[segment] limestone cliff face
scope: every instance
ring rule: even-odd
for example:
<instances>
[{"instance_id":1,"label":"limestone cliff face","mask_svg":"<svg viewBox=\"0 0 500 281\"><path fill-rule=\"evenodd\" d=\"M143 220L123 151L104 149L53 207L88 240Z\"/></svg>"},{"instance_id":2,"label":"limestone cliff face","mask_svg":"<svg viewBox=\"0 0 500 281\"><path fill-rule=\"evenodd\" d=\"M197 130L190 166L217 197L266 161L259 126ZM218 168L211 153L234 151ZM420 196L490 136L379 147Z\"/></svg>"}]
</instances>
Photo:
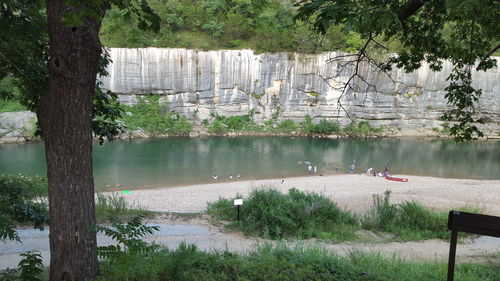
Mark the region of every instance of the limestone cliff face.
<instances>
[{"instance_id":1,"label":"limestone cliff face","mask_svg":"<svg viewBox=\"0 0 500 281\"><path fill-rule=\"evenodd\" d=\"M156 48L134 49L112 48L110 54L113 62L107 68L111 76L102 78L103 87L119 94L121 103L134 104L138 96L152 93L162 95L162 100L169 102L171 109L197 120L209 118L211 113L222 115L241 115L253 111L257 122L268 119L279 109L279 119L302 120L307 113L317 120L323 118L334 119L347 124L346 113L359 120L369 120L373 125L384 124L411 134L437 127L439 123L438 118L446 107L444 88L447 84L446 78L451 70L451 64L445 63L442 72L432 72L426 64L417 71L408 74L397 68L388 75L374 71L367 64L358 70L372 86L368 86L360 80L355 81L357 86L340 99L342 86L353 72L352 67L344 67L342 62L330 62L331 59L342 54L334 52L311 55L291 53L255 54L250 50L199 51L182 49L160 49ZM493 135L500 131L500 69L496 68L487 72L473 72L474 85L482 89L483 93L480 103L482 113L489 121L482 129Z\"/></svg>"}]
</instances>

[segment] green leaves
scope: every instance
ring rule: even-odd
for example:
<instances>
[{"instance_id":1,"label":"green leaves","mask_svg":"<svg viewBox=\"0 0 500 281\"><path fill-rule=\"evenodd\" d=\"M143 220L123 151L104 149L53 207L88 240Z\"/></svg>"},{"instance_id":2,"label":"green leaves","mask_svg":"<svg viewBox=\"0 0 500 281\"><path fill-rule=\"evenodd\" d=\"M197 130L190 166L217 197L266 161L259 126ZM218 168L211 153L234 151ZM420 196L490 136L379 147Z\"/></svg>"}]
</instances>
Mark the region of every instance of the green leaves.
<instances>
[{"instance_id":1,"label":"green leaves","mask_svg":"<svg viewBox=\"0 0 500 281\"><path fill-rule=\"evenodd\" d=\"M342 24L345 30L357 32L367 44L373 41L374 36L383 36L386 42L394 39L400 41L403 48L396 56L392 56L381 66L381 70L389 70L393 66L404 68L406 72L411 72L419 68L424 60L428 62L432 71L440 71L444 60L450 60L456 69L449 79L450 85L446 88L448 101L453 108L442 117L446 120L456 121L451 130L456 140L471 140L483 135L474 124L483 122L474 107L481 93L481 89L475 89L471 86L470 67L477 65L477 70L486 71L496 66L496 62L489 56L500 47L497 43L500 39L500 28L498 24L500 12L500 2L493 0L479 0L422 1L418 0L406 1L378 1L364 0L360 1L348 0L337 1L319 0L300 1L297 18L303 20L312 20L315 28L319 33L324 33L334 24ZM459 69L469 68L468 74ZM365 49L360 55L365 55Z\"/></svg>"},{"instance_id":2,"label":"green leaves","mask_svg":"<svg viewBox=\"0 0 500 281\"><path fill-rule=\"evenodd\" d=\"M0 241L5 239L21 241L15 229L17 223L31 223L37 229L43 230L44 225L48 223L48 207L46 203L38 197L46 194L47 190L47 185L44 179L34 178L22 175L0 175Z\"/></svg>"},{"instance_id":3,"label":"green leaves","mask_svg":"<svg viewBox=\"0 0 500 281\"><path fill-rule=\"evenodd\" d=\"M22 258L18 265L20 272L20 276L19 276L21 280L38 281L43 281L42 277L40 276L43 272L44 269L42 257L39 251L30 251L20 254Z\"/></svg>"},{"instance_id":4,"label":"green leaves","mask_svg":"<svg viewBox=\"0 0 500 281\"><path fill-rule=\"evenodd\" d=\"M147 236L152 235L159 230L159 226L148 226L143 223L144 216L140 215L135 217L125 225L121 221L116 220L112 223L112 227L102 226L96 226L96 231L99 233L103 233L108 237L117 241L118 243L114 245L101 246L97 248L97 253L99 257L108 259L117 258L124 254L139 254L152 252L159 248L155 245L150 245L141 239Z\"/></svg>"}]
</instances>

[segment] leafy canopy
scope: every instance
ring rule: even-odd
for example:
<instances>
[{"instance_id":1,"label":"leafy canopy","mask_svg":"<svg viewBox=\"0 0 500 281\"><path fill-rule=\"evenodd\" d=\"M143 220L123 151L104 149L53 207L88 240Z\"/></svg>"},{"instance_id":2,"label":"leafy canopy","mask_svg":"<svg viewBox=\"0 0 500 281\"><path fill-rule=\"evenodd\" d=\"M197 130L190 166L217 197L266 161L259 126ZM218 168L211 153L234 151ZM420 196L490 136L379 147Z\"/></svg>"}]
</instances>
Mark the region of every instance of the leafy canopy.
<instances>
[{"instance_id":1,"label":"leafy canopy","mask_svg":"<svg viewBox=\"0 0 500 281\"><path fill-rule=\"evenodd\" d=\"M384 70L390 70L393 65L408 72L418 69L424 61L428 62L432 70L440 71L444 60L449 60L453 65L452 73L448 76L449 85L446 89L446 97L453 108L444 114L443 119L449 121L455 121L450 131L457 140L472 140L483 135L473 123L485 123L476 105L482 90L472 87L471 69L486 71L496 66L496 60L490 56L500 48L500 25L496 24L500 21L500 2L493 0L411 0L405 1L387 0L383 1L363 0L304 0L297 3L299 10L297 19L312 21L314 28L320 33L325 33L331 26L341 25L345 31L359 33L365 42L358 52L358 56L366 56L370 44L379 49L388 49L378 41L389 42L395 39L401 43L401 49L397 54L390 57L383 65L378 65Z\"/></svg>"},{"instance_id":2,"label":"leafy canopy","mask_svg":"<svg viewBox=\"0 0 500 281\"><path fill-rule=\"evenodd\" d=\"M44 1L31 1L27 4L20 0L5 0L0 3L0 61L0 80L8 76L20 93L19 98L20 103L30 111L37 112L40 97L48 91L48 67L49 53L47 27L47 20ZM139 29L159 31L159 18L149 6L147 1L141 0L113 0L109 1L101 0L80 1L76 0L68 0L64 2L70 7L65 14L63 21L70 27L77 27L82 25L85 18L100 18L103 10L109 9L113 5L121 10L124 18L136 18ZM101 143L105 139L112 140L114 136L124 131L117 121L121 116L123 111L118 103L116 94L100 89L101 83L97 80L93 100L94 104L93 113L93 131ZM107 76L106 67L111 62L108 52L103 48L99 65L98 76Z\"/></svg>"}]
</instances>

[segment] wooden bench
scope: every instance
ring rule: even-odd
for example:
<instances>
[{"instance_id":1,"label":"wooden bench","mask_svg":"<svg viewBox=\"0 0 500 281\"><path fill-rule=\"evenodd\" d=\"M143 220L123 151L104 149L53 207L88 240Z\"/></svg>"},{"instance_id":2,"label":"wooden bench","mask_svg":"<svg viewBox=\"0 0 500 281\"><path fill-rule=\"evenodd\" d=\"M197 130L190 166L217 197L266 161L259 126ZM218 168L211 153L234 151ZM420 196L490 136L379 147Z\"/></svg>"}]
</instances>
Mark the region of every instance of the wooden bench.
<instances>
[{"instance_id":1,"label":"wooden bench","mask_svg":"<svg viewBox=\"0 0 500 281\"><path fill-rule=\"evenodd\" d=\"M448 269L448 281L453 281L454 277L454 272L457 240L458 232L464 232L474 234L491 236L496 237L500 237L500 217L456 211L450 211L448 218L448 228L452 231L451 236Z\"/></svg>"}]
</instances>

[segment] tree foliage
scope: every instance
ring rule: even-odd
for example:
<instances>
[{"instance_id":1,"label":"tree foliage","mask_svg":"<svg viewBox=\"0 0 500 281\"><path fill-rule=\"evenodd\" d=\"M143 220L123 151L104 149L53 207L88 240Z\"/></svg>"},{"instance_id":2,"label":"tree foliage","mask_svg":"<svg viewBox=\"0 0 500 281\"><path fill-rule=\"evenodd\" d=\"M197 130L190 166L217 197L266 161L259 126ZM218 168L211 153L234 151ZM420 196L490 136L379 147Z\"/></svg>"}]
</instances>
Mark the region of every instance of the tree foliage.
<instances>
[{"instance_id":1,"label":"tree foliage","mask_svg":"<svg viewBox=\"0 0 500 281\"><path fill-rule=\"evenodd\" d=\"M248 48L261 52L295 51L306 52L311 52L331 50L346 50L353 47L349 41L353 33L343 33L336 27L332 27L324 36L320 36L312 30L304 22L292 20L296 13L291 1L263 0L206 0L196 1L182 0L178 1L170 0L150 0L149 2L161 19L160 23L161 29L158 33L148 32L143 32L136 26L134 18L127 22L117 8L110 10L104 20L101 35L104 45L111 47L180 47L197 49Z\"/></svg>"},{"instance_id":2,"label":"tree foliage","mask_svg":"<svg viewBox=\"0 0 500 281\"><path fill-rule=\"evenodd\" d=\"M29 1L33 4L27 5L22 1L16 0L5 0L0 7L0 52L0 79L7 77L11 82L16 93L15 98L30 111L37 112L40 97L48 91L48 69L47 64L49 59L48 48L47 20L43 1ZM93 114L94 118L93 130L95 135L101 142L105 139L111 140L116 135L122 132L123 128L115 121L121 117L122 111L117 102L117 95L99 88L100 82L97 80L95 89ZM110 60L107 50L103 49L99 67L99 76L107 76L106 67ZM67 22L76 25L80 24L75 15L69 15ZM5 92L5 96L10 94Z\"/></svg>"},{"instance_id":3,"label":"tree foliage","mask_svg":"<svg viewBox=\"0 0 500 281\"><path fill-rule=\"evenodd\" d=\"M422 0L397 1L345 0L331 1L327 0L307 0L298 2L299 11L297 17L301 20L310 20L317 32L324 34L333 26L343 26L344 32L356 32L365 40L365 44L358 51L357 63L366 58L370 59L368 52L370 44L376 49L388 50L381 42L389 42L394 39L401 43L401 47L397 54L389 57L385 63L376 65L386 71L395 66L409 72L418 69L424 61L429 63L432 70L437 71L441 70L443 61L448 60L453 64L453 70L447 79L450 83L446 89L448 102L452 109L444 114L443 119L454 122L451 132L457 140L471 140L483 135L473 123L484 123L476 104L482 91L472 86L471 72L473 69L486 71L496 66L496 61L490 56L499 49L500 27L496 23L500 21L500 2L493 0L440 0L436 1Z\"/></svg>"},{"instance_id":4,"label":"tree foliage","mask_svg":"<svg viewBox=\"0 0 500 281\"><path fill-rule=\"evenodd\" d=\"M22 175L0 175L0 240L12 240L21 241L15 228L17 223L30 223L36 228L42 230L48 222L48 206L40 197L46 195L47 187L45 180L37 177L30 177Z\"/></svg>"}]
</instances>

